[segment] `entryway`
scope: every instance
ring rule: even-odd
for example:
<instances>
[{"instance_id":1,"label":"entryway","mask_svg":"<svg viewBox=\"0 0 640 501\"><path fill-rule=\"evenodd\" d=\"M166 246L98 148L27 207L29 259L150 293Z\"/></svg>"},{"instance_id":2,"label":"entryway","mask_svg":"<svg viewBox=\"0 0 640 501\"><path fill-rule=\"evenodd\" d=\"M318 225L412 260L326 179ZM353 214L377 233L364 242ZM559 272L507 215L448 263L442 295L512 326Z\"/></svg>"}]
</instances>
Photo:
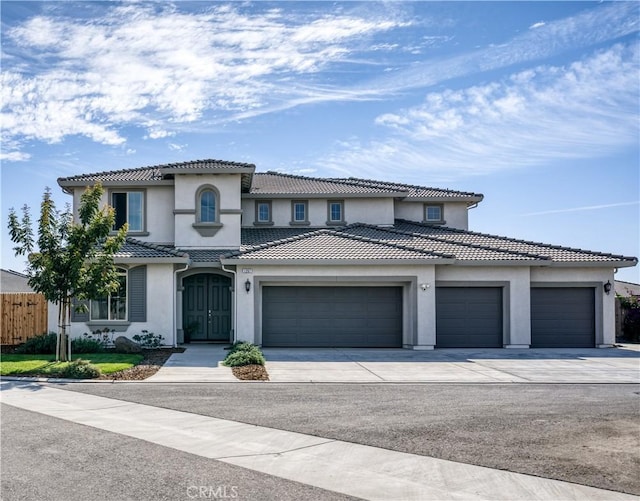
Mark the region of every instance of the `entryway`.
<instances>
[{"instance_id":1,"label":"entryway","mask_svg":"<svg viewBox=\"0 0 640 501\"><path fill-rule=\"evenodd\" d=\"M229 342L231 337L231 278L222 275L207 273L201 273L184 278L183 283L184 288L183 297L183 328L185 335L185 342L203 341L216 342Z\"/></svg>"}]
</instances>

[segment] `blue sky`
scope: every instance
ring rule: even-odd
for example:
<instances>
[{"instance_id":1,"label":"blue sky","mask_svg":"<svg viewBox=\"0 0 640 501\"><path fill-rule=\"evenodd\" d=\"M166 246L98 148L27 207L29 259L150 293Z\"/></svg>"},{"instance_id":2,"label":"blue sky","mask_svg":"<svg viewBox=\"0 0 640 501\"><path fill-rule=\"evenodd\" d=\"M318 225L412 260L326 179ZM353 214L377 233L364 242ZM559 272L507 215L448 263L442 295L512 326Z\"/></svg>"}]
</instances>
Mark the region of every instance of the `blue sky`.
<instances>
[{"instance_id":1,"label":"blue sky","mask_svg":"<svg viewBox=\"0 0 640 501\"><path fill-rule=\"evenodd\" d=\"M634 256L640 255L639 214L640 4L633 2L445 2L255 2L2 2L2 267L22 271L24 258L14 258L6 227L8 208L29 204L36 213L45 186L50 186L60 207L70 199L58 189L55 179L76 174L206 158L256 163L258 171L274 170L312 176L353 176L481 192L486 198L470 215L470 229L532 240ZM640 283L639 267L619 270L618 279Z\"/></svg>"}]
</instances>

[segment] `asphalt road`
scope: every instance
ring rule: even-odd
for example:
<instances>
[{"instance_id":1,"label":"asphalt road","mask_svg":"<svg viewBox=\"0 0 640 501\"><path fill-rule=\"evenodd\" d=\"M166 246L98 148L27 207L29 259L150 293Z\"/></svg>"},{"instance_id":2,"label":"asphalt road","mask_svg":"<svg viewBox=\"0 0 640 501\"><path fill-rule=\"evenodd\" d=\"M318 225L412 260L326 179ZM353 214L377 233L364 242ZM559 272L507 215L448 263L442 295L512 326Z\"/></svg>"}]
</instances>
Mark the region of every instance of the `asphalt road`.
<instances>
[{"instance_id":1,"label":"asphalt road","mask_svg":"<svg viewBox=\"0 0 640 501\"><path fill-rule=\"evenodd\" d=\"M5 405L1 405L2 428L1 443L2 449L0 498L4 501L42 501L134 500L139 501L224 499L229 500L346 500L353 498L149 443Z\"/></svg>"},{"instance_id":2,"label":"asphalt road","mask_svg":"<svg viewBox=\"0 0 640 501\"><path fill-rule=\"evenodd\" d=\"M397 385L391 384L284 384L262 383L236 384L168 384L128 383L124 384L69 384L62 386L66 389L205 415L423 455L556 479L640 495L640 386L634 385L498 384L494 385L454 384Z\"/></svg>"}]
</instances>

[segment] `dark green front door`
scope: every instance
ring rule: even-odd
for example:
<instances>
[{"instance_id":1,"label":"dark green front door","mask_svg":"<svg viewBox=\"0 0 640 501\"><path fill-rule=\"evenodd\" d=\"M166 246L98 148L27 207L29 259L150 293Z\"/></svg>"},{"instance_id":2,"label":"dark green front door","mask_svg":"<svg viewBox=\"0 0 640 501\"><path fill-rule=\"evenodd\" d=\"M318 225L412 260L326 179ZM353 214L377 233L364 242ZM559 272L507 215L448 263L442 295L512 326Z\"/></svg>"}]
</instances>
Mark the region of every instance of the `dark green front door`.
<instances>
[{"instance_id":1,"label":"dark green front door","mask_svg":"<svg viewBox=\"0 0 640 501\"><path fill-rule=\"evenodd\" d=\"M198 341L229 341L231 332L231 279L220 275L210 274L199 274L187 277L183 281L184 290L183 295L183 328L185 332L185 342Z\"/></svg>"}]
</instances>

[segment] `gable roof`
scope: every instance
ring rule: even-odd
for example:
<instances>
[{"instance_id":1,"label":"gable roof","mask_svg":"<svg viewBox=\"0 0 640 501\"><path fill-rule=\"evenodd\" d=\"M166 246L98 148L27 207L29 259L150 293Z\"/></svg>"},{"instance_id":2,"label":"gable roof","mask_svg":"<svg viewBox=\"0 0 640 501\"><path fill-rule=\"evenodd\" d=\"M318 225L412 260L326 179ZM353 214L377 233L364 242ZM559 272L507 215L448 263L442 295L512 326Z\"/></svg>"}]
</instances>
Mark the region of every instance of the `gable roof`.
<instances>
[{"instance_id":1,"label":"gable roof","mask_svg":"<svg viewBox=\"0 0 640 501\"><path fill-rule=\"evenodd\" d=\"M98 182L109 185L155 184L172 179L177 174L184 173L237 172L242 174L243 188L249 189L252 174L255 170L255 165L253 164L211 159L165 164L129 169L124 169L77 175L58 179L58 184L64 188L78 186L83 187L90 184Z\"/></svg>"},{"instance_id":2,"label":"gable roof","mask_svg":"<svg viewBox=\"0 0 640 501\"><path fill-rule=\"evenodd\" d=\"M145 263L149 261L156 263L187 263L191 260L188 254L172 247L145 242L127 236L125 243L114 255L114 260L118 263Z\"/></svg>"}]
</instances>

